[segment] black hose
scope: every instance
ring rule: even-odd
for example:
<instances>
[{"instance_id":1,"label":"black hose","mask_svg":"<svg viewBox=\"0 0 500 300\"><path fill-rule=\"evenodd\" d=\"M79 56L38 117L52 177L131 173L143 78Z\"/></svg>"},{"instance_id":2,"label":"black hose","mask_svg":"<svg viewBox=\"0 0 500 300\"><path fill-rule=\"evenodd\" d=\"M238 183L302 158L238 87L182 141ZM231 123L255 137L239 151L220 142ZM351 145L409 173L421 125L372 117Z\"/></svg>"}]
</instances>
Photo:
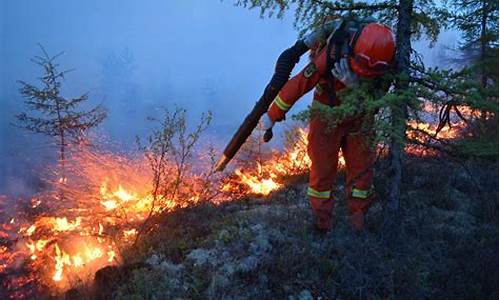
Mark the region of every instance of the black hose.
<instances>
[{"instance_id":1,"label":"black hose","mask_svg":"<svg viewBox=\"0 0 500 300\"><path fill-rule=\"evenodd\" d=\"M216 169L218 171L222 171L226 165L234 156L257 125L262 115L266 112L276 96L288 80L295 65L299 61L301 56L309 50L305 43L301 40L299 40L291 47L282 52L276 63L275 71L269 83L266 87L263 94L250 113L246 117L224 150L224 154L217 164ZM269 141L272 137L272 130L268 130L265 135L265 142Z\"/></svg>"},{"instance_id":2,"label":"black hose","mask_svg":"<svg viewBox=\"0 0 500 300\"><path fill-rule=\"evenodd\" d=\"M288 80L292 71L294 67L299 61L301 56L309 50L309 49L306 45L302 40L298 40L293 46L289 48L282 52L278 59L276 63L275 71L269 84L275 90L279 91Z\"/></svg>"}]
</instances>

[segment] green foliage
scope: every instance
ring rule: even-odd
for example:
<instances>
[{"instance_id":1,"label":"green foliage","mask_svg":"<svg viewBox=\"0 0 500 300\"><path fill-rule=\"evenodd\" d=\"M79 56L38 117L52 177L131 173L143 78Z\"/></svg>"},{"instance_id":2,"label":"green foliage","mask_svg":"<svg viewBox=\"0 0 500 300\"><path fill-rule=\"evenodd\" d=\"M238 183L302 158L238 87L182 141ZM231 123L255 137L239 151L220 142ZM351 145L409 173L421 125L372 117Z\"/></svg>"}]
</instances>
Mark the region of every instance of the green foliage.
<instances>
[{"instance_id":1,"label":"green foliage","mask_svg":"<svg viewBox=\"0 0 500 300\"><path fill-rule=\"evenodd\" d=\"M329 124L332 129L345 120L349 118L353 118L358 117L369 112L374 112L385 102L379 98L376 98L373 92L373 82L367 81L361 81L360 86L357 88L348 92L342 91L338 94L342 99L341 105L333 106L322 105L318 103L313 103L308 110L299 113L293 116L293 119L297 121L308 121L314 115L318 115L325 121L330 121Z\"/></svg>"},{"instance_id":2,"label":"green foliage","mask_svg":"<svg viewBox=\"0 0 500 300\"><path fill-rule=\"evenodd\" d=\"M262 17L271 17L275 16L282 19L287 10L294 10L295 26L302 33L323 23L326 17L337 17L341 14L347 13L351 13L360 18L373 17L392 27L396 27L397 17L397 12L400 2L396 0L376 1L362 1L344 0L338 1L316 0L297 0L287 1L265 0L237 0L235 4L251 9L259 8ZM414 2L414 8L415 12L412 19L412 31L415 39L419 39L426 36L432 44L436 41L441 29L447 25L446 21L449 15L444 5L441 6L430 0L420 0Z\"/></svg>"},{"instance_id":3,"label":"green foliage","mask_svg":"<svg viewBox=\"0 0 500 300\"><path fill-rule=\"evenodd\" d=\"M488 139L482 138L481 137L474 139L466 139L460 140L455 146L454 144L454 149L459 157L468 158L480 158L489 160L494 161L498 161L499 147L498 138Z\"/></svg>"},{"instance_id":4,"label":"green foliage","mask_svg":"<svg viewBox=\"0 0 500 300\"><path fill-rule=\"evenodd\" d=\"M306 110L292 116L294 120L304 122L309 121L312 116L318 116L324 121L328 123L330 129L332 130L343 122L359 118L363 119L361 131L367 131L374 130L377 134L375 138L375 142L384 144L394 139L403 142L404 136L399 131L394 129L389 111L396 111L401 109L401 104L406 103L411 107L420 108L419 102L413 87L402 91L397 91L392 89L385 93L392 80L397 75L389 74L384 77L376 80L361 80L358 88L350 90L343 90L338 93L339 97L342 101L340 105L336 106L316 105L314 103ZM372 116L377 114L375 120Z\"/></svg>"},{"instance_id":5,"label":"green foliage","mask_svg":"<svg viewBox=\"0 0 500 300\"><path fill-rule=\"evenodd\" d=\"M424 38L428 38L431 46L433 46L442 30L449 26L448 20L449 12L446 6L431 0L416 0L414 4L412 19L412 40L418 40Z\"/></svg>"},{"instance_id":6,"label":"green foliage","mask_svg":"<svg viewBox=\"0 0 500 300\"><path fill-rule=\"evenodd\" d=\"M88 101L88 92L75 98L66 98L61 95L61 91L65 75L70 71L59 71L59 64L55 61L62 53L52 56L47 53L43 46L39 45L43 55L33 57L32 62L41 67L43 71L40 79L41 87L23 81L19 81L21 86L19 91L24 98L24 103L27 109L34 113L30 114L24 112L16 115L18 121L17 126L35 133L40 133L50 137L56 137L59 148L59 155L62 162L65 158L65 150L67 145L80 142L84 137L85 132L90 129L99 125L107 116L106 111L100 104L87 111L78 110L79 107Z\"/></svg>"},{"instance_id":7,"label":"green foliage","mask_svg":"<svg viewBox=\"0 0 500 300\"><path fill-rule=\"evenodd\" d=\"M186 181L187 175L191 170L191 166L187 163L192 159L194 148L202 134L208 127L212 119L212 112L205 113L201 115L200 120L196 127L191 131L187 127L186 110L181 108L176 108L173 113L165 109L162 119L158 120L153 118L150 120L160 123L158 127L152 131L151 135L147 139L147 144L143 146L137 137L137 143L148 161L152 172L152 185L153 189L151 192L153 199L148 215L142 224L134 244L136 245L140 237L146 229L152 216L161 212L169 208L168 201L174 200L177 206L188 204L193 195L197 195L201 197L208 197L211 192L209 183L213 174L213 162L211 172L199 178L201 184L197 185ZM194 190L197 187L201 187L202 191Z\"/></svg>"},{"instance_id":8,"label":"green foliage","mask_svg":"<svg viewBox=\"0 0 500 300\"><path fill-rule=\"evenodd\" d=\"M200 121L192 131L188 131L186 116L186 110L181 108L176 108L172 113L165 109L163 117L161 120L150 118L153 121L159 123L159 127L153 130L151 135L147 138L147 145L142 146L138 138L139 148L143 151L148 161L153 172L153 185L154 187L153 196L161 195L165 196L169 199L175 199L180 196L181 192L180 188L184 185L185 176L190 167L187 163L193 156L194 147L199 140L202 134L208 127L212 120L212 116L211 112L201 114Z\"/></svg>"},{"instance_id":9,"label":"green foliage","mask_svg":"<svg viewBox=\"0 0 500 300\"><path fill-rule=\"evenodd\" d=\"M115 291L113 299L131 300L162 299L166 299L171 297L169 292L170 288L166 274L160 270L158 270L147 268L140 268L132 271L128 280L124 284L120 285L116 291Z\"/></svg>"},{"instance_id":10,"label":"green foliage","mask_svg":"<svg viewBox=\"0 0 500 300\"><path fill-rule=\"evenodd\" d=\"M374 3L359 1L346 0L342 1L310 0L293 0L289 1L277 0L237 0L236 5L242 6L251 9L259 8L262 17L271 17L275 16L282 19L287 10L294 10L294 14L295 20L294 25L302 33L323 23L327 17L336 17L345 12L355 12L360 17L372 17L376 14L389 16L397 7L397 1L392 0L382 1L378 1Z\"/></svg>"},{"instance_id":11,"label":"green foliage","mask_svg":"<svg viewBox=\"0 0 500 300\"><path fill-rule=\"evenodd\" d=\"M189 278L190 284L187 293L190 299L202 299L204 294L207 290L209 286L210 282L210 278L206 276L208 271L202 267L193 267L190 274Z\"/></svg>"},{"instance_id":12,"label":"green foliage","mask_svg":"<svg viewBox=\"0 0 500 300\"><path fill-rule=\"evenodd\" d=\"M452 22L462 33L461 49L465 51L465 55L474 60L483 59L487 56L492 57L498 56L494 49L498 50L498 1L482 0L462 0L450 2L454 9L452 17Z\"/></svg>"},{"instance_id":13,"label":"green foliage","mask_svg":"<svg viewBox=\"0 0 500 300\"><path fill-rule=\"evenodd\" d=\"M432 46L442 29L455 27L463 32L463 42L461 48L472 63L459 70L431 68L426 68L418 55L413 56L410 69L408 73L394 74L387 76L386 81L396 83L409 82L406 89L398 89L398 83L385 95L374 95L376 90L364 84L358 89L339 94L343 104L333 108L325 107L309 109L293 117L298 120L304 121L309 119L313 113L318 113L326 120L330 120L332 129L344 120L366 113L379 112L378 117L374 125L379 142L395 141L401 143L405 140L404 132L398 129L396 118L407 118L426 122L430 121L421 118L424 103L433 103L436 107L445 106L452 106L456 108L450 112L457 116L461 116L458 106L466 106L476 111L473 115L467 116L470 129L478 141L471 139L449 145L434 137L429 139L447 149L448 153L459 156L476 154L481 157L493 157L498 151L498 126L494 126L498 113L498 3L493 1L479 0L464 0L459 2L438 4L428 0L414 1L411 25L412 39L428 38ZM347 12L363 16L367 13L394 28L399 18L394 9L403 3L399 1L369 3L348 1L300 1L295 8L296 25L309 28L327 15L339 12ZM450 116L440 116L443 127ZM290 6L279 6L281 14ZM265 9L270 10L279 8L267 5ZM477 110L482 115L479 119ZM411 113L407 116L406 109ZM410 77L404 78L405 74Z\"/></svg>"}]
</instances>

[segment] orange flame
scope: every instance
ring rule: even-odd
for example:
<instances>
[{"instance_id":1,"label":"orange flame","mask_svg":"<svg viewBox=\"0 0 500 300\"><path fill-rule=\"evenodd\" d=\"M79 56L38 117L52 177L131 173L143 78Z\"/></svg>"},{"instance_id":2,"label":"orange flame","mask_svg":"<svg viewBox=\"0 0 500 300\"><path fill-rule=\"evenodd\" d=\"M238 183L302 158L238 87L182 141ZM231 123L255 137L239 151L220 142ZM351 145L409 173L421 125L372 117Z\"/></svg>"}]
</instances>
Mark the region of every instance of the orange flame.
<instances>
[{"instance_id":1,"label":"orange flame","mask_svg":"<svg viewBox=\"0 0 500 300\"><path fill-rule=\"evenodd\" d=\"M153 208L157 212L186 206L204 199L203 186L198 179L202 176L190 173L186 179L188 183L183 185L178 194L170 194L166 189L153 195L152 173L147 160L143 158L130 158L107 152L102 153L87 150L76 153L68 162L65 176L56 176L53 184L54 190L39 194L30 200L30 206L35 212L40 210L42 202L47 211L28 222L22 214L6 218L0 232L0 237L14 241L22 241L22 247L0 246L0 273L11 267L21 254L43 283L56 289L68 288L72 278L79 278L85 274L93 275L97 270L107 265L117 264L120 259L119 253L120 247L125 247L135 240L142 222ZM266 196L286 186L286 181L288 177L306 174L312 162L307 154L307 130L303 128L294 128L295 139L289 142L283 151L274 151L269 154L269 158L256 159L251 165L242 166L213 184L219 187L218 192L224 192L212 200L216 202L251 195ZM409 121L407 134L410 139L424 143L436 131L436 126L429 123ZM445 139L453 139L459 137L466 123L456 122L456 127L443 129L437 137ZM462 114L474 115L475 111L463 109ZM346 165L341 154L339 158L339 167ZM435 113L435 109L425 105L425 109ZM414 148L407 147L406 151L413 153ZM6 197L0 196L3 202ZM58 195L64 195L62 200Z\"/></svg>"}]
</instances>

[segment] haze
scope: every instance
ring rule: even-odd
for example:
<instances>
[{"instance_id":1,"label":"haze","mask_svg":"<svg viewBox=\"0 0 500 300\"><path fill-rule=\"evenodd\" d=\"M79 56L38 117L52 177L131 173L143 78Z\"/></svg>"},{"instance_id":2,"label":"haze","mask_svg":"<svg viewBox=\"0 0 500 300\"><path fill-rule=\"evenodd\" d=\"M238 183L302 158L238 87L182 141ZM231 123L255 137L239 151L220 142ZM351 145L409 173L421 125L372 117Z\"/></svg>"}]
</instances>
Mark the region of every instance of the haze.
<instances>
[{"instance_id":1,"label":"haze","mask_svg":"<svg viewBox=\"0 0 500 300\"><path fill-rule=\"evenodd\" d=\"M133 140L136 135L145 136L150 126L145 117L157 115L160 107L172 108L177 105L188 109L191 124L200 113L209 110L214 113L214 121L208 134L218 144L227 141L259 96L272 73L277 56L286 48L293 44L297 37L290 15L282 19L261 19L257 10L252 11L234 6L232 1L201 0L168 1L162 0L140 1L97 0L77 1L34 1L0 1L0 99L2 107L0 114L0 180L0 193L19 193L36 181L36 169L53 157L48 140L11 126L15 114L23 110L17 79L34 83L41 70L28 59L40 53L37 43L42 44L50 54L66 52L58 61L63 69L76 69L67 75L63 96L76 96L88 91L93 104L102 102L109 112L109 116L101 128L102 133L126 148L134 148ZM434 63L444 45L453 44L456 35L448 33L435 49L428 49L426 43L417 43L417 49L424 52L426 62ZM292 110L298 112L310 102L309 97Z\"/></svg>"}]
</instances>

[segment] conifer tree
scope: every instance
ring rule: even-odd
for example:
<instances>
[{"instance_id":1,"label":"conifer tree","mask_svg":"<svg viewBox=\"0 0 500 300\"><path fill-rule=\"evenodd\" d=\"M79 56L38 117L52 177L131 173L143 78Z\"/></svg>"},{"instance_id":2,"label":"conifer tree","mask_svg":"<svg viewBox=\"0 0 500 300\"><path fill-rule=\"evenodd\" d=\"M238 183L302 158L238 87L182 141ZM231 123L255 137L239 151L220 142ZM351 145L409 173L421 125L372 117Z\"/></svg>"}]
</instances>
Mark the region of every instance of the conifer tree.
<instances>
[{"instance_id":1,"label":"conifer tree","mask_svg":"<svg viewBox=\"0 0 500 300\"><path fill-rule=\"evenodd\" d=\"M499 6L497 1L479 0L461 0L453 3L452 23L461 33L462 40L460 44L461 56L461 69L458 77L464 82L468 82L472 91L464 102L482 113L471 122L473 138L463 143L464 148L462 152L470 152L480 157L490 157L497 161L498 153L498 71L499 65L498 61L499 49L498 20Z\"/></svg>"},{"instance_id":2,"label":"conifer tree","mask_svg":"<svg viewBox=\"0 0 500 300\"><path fill-rule=\"evenodd\" d=\"M454 10L452 16L452 22L461 32L461 39L460 48L463 53L463 62L469 65L478 65L481 83L484 86L488 85L488 80L493 80L498 77L498 13L499 7L497 1L479 0L461 0L452 3Z\"/></svg>"},{"instance_id":3,"label":"conifer tree","mask_svg":"<svg viewBox=\"0 0 500 300\"><path fill-rule=\"evenodd\" d=\"M28 83L24 81L19 81L20 85L20 92L24 99L24 103L26 107L31 113L29 114L25 112L16 115L18 122L16 125L29 131L42 134L56 139L56 143L58 147L58 160L64 165L68 145L81 141L85 132L90 129L100 124L106 117L106 111L100 104L88 110L80 110L79 107L87 102L88 98L88 92L75 98L66 98L61 95L63 82L65 75L70 71L59 71L59 64L55 61L62 53L52 56L47 53L43 46L40 45L42 54L33 58L32 61L43 69L43 73L39 79L41 84L39 86Z\"/></svg>"},{"instance_id":4,"label":"conifer tree","mask_svg":"<svg viewBox=\"0 0 500 300\"><path fill-rule=\"evenodd\" d=\"M289 1L259 0L241 0L236 3L249 8L260 8L262 16L272 16L274 12L281 18L287 10L291 9L295 11L295 26L303 32L320 23L327 16L333 16L351 12L359 17L372 16L395 29L397 50L396 59L397 69L392 78L393 87L389 93L380 99L376 99L365 91L364 98L373 100L366 102L370 109L387 108L390 112L390 117L384 128L388 138L390 167L389 168L389 177L388 202L392 212L398 213L400 202L400 190L402 175L402 163L406 138L407 121L409 117L408 109L418 107L421 100L416 92L418 80L422 73L417 74L413 65L420 65L418 58L412 46L412 40L423 38L428 39L431 45L436 41L441 29L447 25L448 13L444 7L428 0L394 0L371 2L344 0L335 1L319 0L293 0ZM358 91L355 96L347 98L354 98L360 96Z\"/></svg>"},{"instance_id":5,"label":"conifer tree","mask_svg":"<svg viewBox=\"0 0 500 300\"><path fill-rule=\"evenodd\" d=\"M457 65L452 69L426 68L422 63L416 63L411 66L414 72L411 79L415 84L417 95L441 106L439 130L446 125L452 127L450 113L453 112L468 124L467 130L459 140L452 143L447 143L427 134L429 139L439 143L440 149L460 161L477 158L493 160L497 160L498 154L498 2L475 0L465 0L447 3L451 9L447 13L450 27L454 27L460 30L459 51L452 60ZM460 108L468 107L472 111L467 118L461 117Z\"/></svg>"}]
</instances>

